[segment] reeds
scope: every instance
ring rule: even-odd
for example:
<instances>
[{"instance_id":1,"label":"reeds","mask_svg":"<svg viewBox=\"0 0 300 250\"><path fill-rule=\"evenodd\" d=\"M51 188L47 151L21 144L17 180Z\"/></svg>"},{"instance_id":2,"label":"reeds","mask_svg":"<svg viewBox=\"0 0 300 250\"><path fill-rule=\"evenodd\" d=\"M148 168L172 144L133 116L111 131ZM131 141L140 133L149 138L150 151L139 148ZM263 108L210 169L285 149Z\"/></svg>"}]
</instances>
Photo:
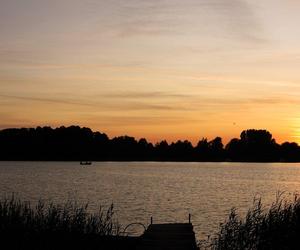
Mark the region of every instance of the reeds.
<instances>
[{"instance_id":1,"label":"reeds","mask_svg":"<svg viewBox=\"0 0 300 250\"><path fill-rule=\"evenodd\" d=\"M249 210L244 219L241 219L238 215L235 209L232 209L228 219L225 223L220 226L220 230L210 242L210 249L218 250L257 249L278 249L282 250L287 249L300 249L300 245L299 241L300 237L300 199L296 194L293 201L288 201L284 199L279 194L276 200L268 209L264 208L260 199L256 199L253 204L253 207Z\"/></svg>"},{"instance_id":2,"label":"reeds","mask_svg":"<svg viewBox=\"0 0 300 250\"><path fill-rule=\"evenodd\" d=\"M74 201L69 201L62 205L40 201L34 206L27 202L22 201L12 196L10 199L0 199L0 249L134 249L136 242L119 237L120 226L114 218L113 204L106 211L101 207L96 215L88 213L88 204L80 205ZM222 250L235 250L300 249L300 198L296 195L292 201L288 201L284 199L279 195L276 200L269 208L265 208L262 204L261 199L256 199L243 220L238 214L236 209L232 209L226 222L221 224L219 232L207 242L205 242L205 249Z\"/></svg>"},{"instance_id":3,"label":"reeds","mask_svg":"<svg viewBox=\"0 0 300 250\"><path fill-rule=\"evenodd\" d=\"M7 249L76 249L83 245L85 246L90 245L88 249L92 248L90 246L97 246L111 237L118 236L120 228L119 223L114 219L113 204L106 210L100 207L98 213L92 214L88 213L88 204L80 205L75 201L69 201L62 205L57 205L53 203L46 203L41 200L34 207L28 202L21 201L13 196L10 198L4 198L0 200L0 249L2 244L9 245Z\"/></svg>"}]
</instances>

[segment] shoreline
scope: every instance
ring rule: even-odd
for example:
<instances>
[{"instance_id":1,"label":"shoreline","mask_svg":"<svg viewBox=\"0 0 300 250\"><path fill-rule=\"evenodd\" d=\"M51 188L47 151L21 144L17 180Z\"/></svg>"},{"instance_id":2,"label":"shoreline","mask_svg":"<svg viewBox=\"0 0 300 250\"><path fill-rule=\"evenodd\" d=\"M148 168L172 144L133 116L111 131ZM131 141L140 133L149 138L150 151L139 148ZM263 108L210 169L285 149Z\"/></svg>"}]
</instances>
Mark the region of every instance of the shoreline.
<instances>
[{"instance_id":1,"label":"shoreline","mask_svg":"<svg viewBox=\"0 0 300 250\"><path fill-rule=\"evenodd\" d=\"M252 164L261 163L267 164L282 163L300 163L300 161L189 161L169 160L165 160L167 161L161 160L89 160L92 162L108 163L112 162L113 163L117 162L134 163L162 163L245 163L249 164L254 163ZM81 160L25 160L16 159L12 160L0 160L0 162L75 162L80 164Z\"/></svg>"}]
</instances>

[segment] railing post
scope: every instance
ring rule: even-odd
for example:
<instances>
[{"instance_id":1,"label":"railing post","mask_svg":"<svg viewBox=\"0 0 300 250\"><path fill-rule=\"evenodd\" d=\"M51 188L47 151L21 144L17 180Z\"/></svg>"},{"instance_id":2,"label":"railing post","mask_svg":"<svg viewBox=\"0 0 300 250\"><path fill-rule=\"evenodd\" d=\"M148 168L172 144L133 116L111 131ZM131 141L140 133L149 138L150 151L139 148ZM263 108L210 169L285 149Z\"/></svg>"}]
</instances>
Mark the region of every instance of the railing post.
<instances>
[{"instance_id":1,"label":"railing post","mask_svg":"<svg viewBox=\"0 0 300 250\"><path fill-rule=\"evenodd\" d=\"M191 214L189 212L189 223L191 223Z\"/></svg>"}]
</instances>

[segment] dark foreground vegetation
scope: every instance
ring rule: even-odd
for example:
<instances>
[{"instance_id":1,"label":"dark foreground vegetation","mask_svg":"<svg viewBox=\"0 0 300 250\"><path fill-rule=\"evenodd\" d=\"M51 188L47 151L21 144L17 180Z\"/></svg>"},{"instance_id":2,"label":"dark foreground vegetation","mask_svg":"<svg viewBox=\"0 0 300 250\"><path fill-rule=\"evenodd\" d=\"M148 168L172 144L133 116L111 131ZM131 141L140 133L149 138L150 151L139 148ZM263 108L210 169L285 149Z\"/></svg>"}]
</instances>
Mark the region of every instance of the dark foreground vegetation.
<instances>
[{"instance_id":1,"label":"dark foreground vegetation","mask_svg":"<svg viewBox=\"0 0 300 250\"><path fill-rule=\"evenodd\" d=\"M300 235L300 198L296 196L293 202L288 202L279 197L268 210L264 209L260 199L255 201L253 207L248 212L245 218L241 219L237 214L235 209L232 209L228 220L222 225L218 234L211 240L210 245L207 249L222 250L242 250L246 249L261 250L287 250L300 249L299 237Z\"/></svg>"},{"instance_id":2,"label":"dark foreground vegetation","mask_svg":"<svg viewBox=\"0 0 300 250\"><path fill-rule=\"evenodd\" d=\"M222 142L222 138L218 137L210 141L204 138L200 140L195 147L188 141L179 141L169 144L164 140L154 145L148 142L144 139L137 140L133 137L126 136L122 136L109 139L105 133L95 132L88 128L81 128L77 126L70 127L61 127L53 129L49 127L26 128L16 129L5 129L0 131L0 160L22 160L79 161L83 160L98 161L235 161L258 162L300 162L300 147L295 143L286 142L282 144L278 144L269 132L265 130L247 130L242 132L239 138L233 138L225 147Z\"/></svg>"},{"instance_id":3,"label":"dark foreground vegetation","mask_svg":"<svg viewBox=\"0 0 300 250\"><path fill-rule=\"evenodd\" d=\"M90 249L101 249L132 250L136 249L139 243L139 238L135 237L125 237L120 236L120 226L113 218L113 209L112 205L107 211L100 209L98 214L88 214L86 205L81 206L75 202L69 202L64 205L47 204L40 201L36 206L32 206L28 203L13 198L0 200L0 248L13 250L20 249ZM296 197L293 202L287 202L279 198L272 205L268 210L264 208L260 200L256 200L244 219L240 218L233 208L227 221L221 225L218 233L209 240L200 242L200 250L204 249L217 250L288 250L299 249L300 221L300 198Z\"/></svg>"},{"instance_id":4,"label":"dark foreground vegetation","mask_svg":"<svg viewBox=\"0 0 300 250\"><path fill-rule=\"evenodd\" d=\"M97 214L89 214L87 211L87 205L82 206L74 202L69 202L63 205L47 204L41 201L34 207L27 203L13 197L9 199L2 199L0 202L0 249L40 249L65 249L132 249L136 243L134 238L123 237L119 236L120 225L113 219L113 205L106 212L101 208Z\"/></svg>"}]
</instances>

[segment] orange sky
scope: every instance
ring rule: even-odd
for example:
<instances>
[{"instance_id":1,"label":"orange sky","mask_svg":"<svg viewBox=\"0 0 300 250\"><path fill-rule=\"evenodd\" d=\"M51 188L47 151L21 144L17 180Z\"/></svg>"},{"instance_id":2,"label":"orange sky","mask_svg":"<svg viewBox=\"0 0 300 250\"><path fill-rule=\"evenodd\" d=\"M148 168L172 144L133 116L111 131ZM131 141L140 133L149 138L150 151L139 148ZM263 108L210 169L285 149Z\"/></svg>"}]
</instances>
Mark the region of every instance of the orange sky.
<instances>
[{"instance_id":1,"label":"orange sky","mask_svg":"<svg viewBox=\"0 0 300 250\"><path fill-rule=\"evenodd\" d=\"M152 0L115 0L111 1L93 0L29 0L25 1L3 0L0 4L0 127L55 126L77 124L107 133L110 137L125 134L146 138L152 141L186 139L196 142L203 137L213 138L218 135L224 138L225 142L230 138L239 136L241 131L249 128L268 129L280 143L286 140L300 142L300 73L300 34L298 30L300 5L298 1L260 0Z\"/></svg>"}]
</instances>

